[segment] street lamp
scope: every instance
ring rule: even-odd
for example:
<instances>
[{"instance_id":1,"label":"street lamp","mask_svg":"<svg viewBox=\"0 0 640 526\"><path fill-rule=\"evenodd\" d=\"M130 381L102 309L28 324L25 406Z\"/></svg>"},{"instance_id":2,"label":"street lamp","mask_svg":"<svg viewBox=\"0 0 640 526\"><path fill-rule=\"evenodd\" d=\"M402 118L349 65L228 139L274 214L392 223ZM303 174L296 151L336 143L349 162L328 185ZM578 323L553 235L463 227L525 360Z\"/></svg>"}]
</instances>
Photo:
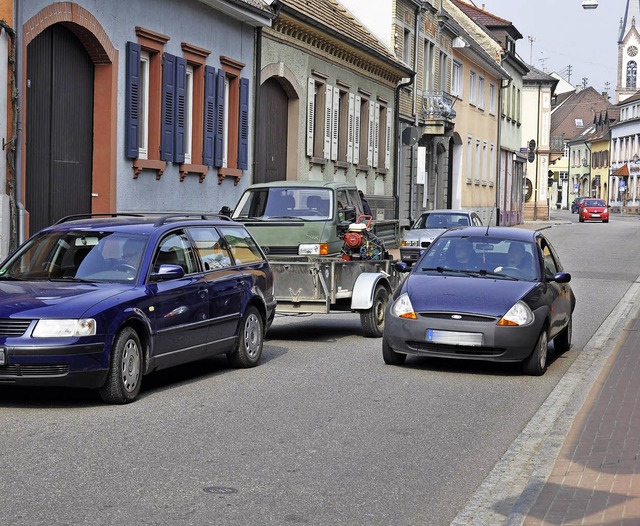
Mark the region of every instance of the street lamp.
<instances>
[{"instance_id":1,"label":"street lamp","mask_svg":"<svg viewBox=\"0 0 640 526\"><path fill-rule=\"evenodd\" d=\"M583 0L582 3L582 7L585 9L596 9L598 6L598 0Z\"/></svg>"}]
</instances>

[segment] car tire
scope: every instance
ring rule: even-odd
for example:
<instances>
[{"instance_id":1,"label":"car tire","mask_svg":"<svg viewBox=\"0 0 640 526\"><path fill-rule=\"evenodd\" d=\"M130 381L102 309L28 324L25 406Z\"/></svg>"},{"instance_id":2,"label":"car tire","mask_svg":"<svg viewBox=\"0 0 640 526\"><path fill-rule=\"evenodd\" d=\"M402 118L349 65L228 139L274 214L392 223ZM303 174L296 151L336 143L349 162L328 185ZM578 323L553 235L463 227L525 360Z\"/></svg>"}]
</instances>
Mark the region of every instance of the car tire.
<instances>
[{"instance_id":1,"label":"car tire","mask_svg":"<svg viewBox=\"0 0 640 526\"><path fill-rule=\"evenodd\" d=\"M370 309L364 311L360 311L361 326L365 337L378 338L382 336L385 322L385 316L389 293L384 285L378 285L375 290L373 299L373 303Z\"/></svg>"},{"instance_id":2,"label":"car tire","mask_svg":"<svg viewBox=\"0 0 640 526\"><path fill-rule=\"evenodd\" d=\"M569 350L571 346L572 332L572 316L570 316L567 326L554 338L554 348L557 353L563 353Z\"/></svg>"},{"instance_id":3,"label":"car tire","mask_svg":"<svg viewBox=\"0 0 640 526\"><path fill-rule=\"evenodd\" d=\"M382 346L382 350L383 358L384 362L388 365L404 365L406 358L407 354L399 353L395 352L389 345L383 337Z\"/></svg>"},{"instance_id":4,"label":"car tire","mask_svg":"<svg viewBox=\"0 0 640 526\"><path fill-rule=\"evenodd\" d=\"M607 220L603 220L603 223L608 223L609 222L608 218Z\"/></svg>"},{"instance_id":5,"label":"car tire","mask_svg":"<svg viewBox=\"0 0 640 526\"><path fill-rule=\"evenodd\" d=\"M546 328L543 328L536 343L532 353L523 363L523 369L526 374L533 376L539 376L543 375L547 367L548 347L548 340Z\"/></svg>"},{"instance_id":6,"label":"car tire","mask_svg":"<svg viewBox=\"0 0 640 526\"><path fill-rule=\"evenodd\" d=\"M114 342L110 360L110 365L106 382L99 390L100 397L107 403L122 404L133 401L138 395L140 390L142 377L142 349L140 339L136 331L131 327L125 327L118 334Z\"/></svg>"},{"instance_id":7,"label":"car tire","mask_svg":"<svg viewBox=\"0 0 640 526\"><path fill-rule=\"evenodd\" d=\"M262 353L264 338L264 327L262 319L256 307L250 306L247 310L241 322L237 348L231 353L227 355L228 359L232 366L240 368L248 368L256 366L260 359Z\"/></svg>"},{"instance_id":8,"label":"car tire","mask_svg":"<svg viewBox=\"0 0 640 526\"><path fill-rule=\"evenodd\" d=\"M580 215L579 220L579 222L584 222L584 217L583 219L582 215Z\"/></svg>"}]
</instances>

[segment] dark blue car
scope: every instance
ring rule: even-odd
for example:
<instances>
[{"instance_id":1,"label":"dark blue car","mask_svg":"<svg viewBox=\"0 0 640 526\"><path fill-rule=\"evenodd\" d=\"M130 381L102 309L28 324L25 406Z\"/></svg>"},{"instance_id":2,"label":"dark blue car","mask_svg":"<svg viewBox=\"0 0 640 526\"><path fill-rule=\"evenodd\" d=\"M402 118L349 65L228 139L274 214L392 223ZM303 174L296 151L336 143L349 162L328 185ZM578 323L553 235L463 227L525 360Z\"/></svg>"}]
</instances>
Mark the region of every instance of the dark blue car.
<instances>
[{"instance_id":1,"label":"dark blue car","mask_svg":"<svg viewBox=\"0 0 640 526\"><path fill-rule=\"evenodd\" d=\"M143 375L153 371L224 353L234 366L249 367L258 364L262 351L264 335L273 320L276 304L272 271L262 251L243 225L224 218L191 217L183 215L150 216L113 214L102 217L73 217L65 219L33 236L0 265L0 384L97 388L105 402L126 403L137 397Z\"/></svg>"},{"instance_id":2,"label":"dark blue car","mask_svg":"<svg viewBox=\"0 0 640 526\"><path fill-rule=\"evenodd\" d=\"M547 368L548 342L553 340L556 353L570 349L572 333L572 316L576 301L569 283L571 276L565 272L555 251L546 237L541 232L509 227L469 227L446 231L436 239L414 265L412 271L395 292L388 306L383 336L382 354L386 364L401 365L408 355L502 362L521 362L526 373L541 376ZM409 270L405 263L397 263L398 270Z\"/></svg>"}]
</instances>

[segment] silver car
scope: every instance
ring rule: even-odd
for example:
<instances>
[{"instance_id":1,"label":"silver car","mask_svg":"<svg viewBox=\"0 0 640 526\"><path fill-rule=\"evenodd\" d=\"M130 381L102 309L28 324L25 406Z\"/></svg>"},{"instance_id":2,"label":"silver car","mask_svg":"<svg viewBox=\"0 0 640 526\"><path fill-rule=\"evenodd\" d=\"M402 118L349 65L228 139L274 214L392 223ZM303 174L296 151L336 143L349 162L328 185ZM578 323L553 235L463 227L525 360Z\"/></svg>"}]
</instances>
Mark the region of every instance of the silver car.
<instances>
[{"instance_id":1,"label":"silver car","mask_svg":"<svg viewBox=\"0 0 640 526\"><path fill-rule=\"evenodd\" d=\"M443 209L441 210L435 210L423 213L413 224L403 237L400 248L401 260L406 263L411 264L417 260L425 248L429 246L436 237L446 230L452 228L466 226L483 226L482 222L477 213L469 210L457 210Z\"/></svg>"}]
</instances>

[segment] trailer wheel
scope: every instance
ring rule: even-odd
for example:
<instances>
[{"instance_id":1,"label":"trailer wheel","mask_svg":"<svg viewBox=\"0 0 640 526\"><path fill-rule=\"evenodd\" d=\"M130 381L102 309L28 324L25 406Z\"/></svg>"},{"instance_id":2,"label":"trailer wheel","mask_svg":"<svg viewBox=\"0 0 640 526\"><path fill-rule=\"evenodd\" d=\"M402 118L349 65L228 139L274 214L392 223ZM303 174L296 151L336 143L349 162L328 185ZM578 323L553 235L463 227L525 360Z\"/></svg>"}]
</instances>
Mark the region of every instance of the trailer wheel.
<instances>
[{"instance_id":1,"label":"trailer wheel","mask_svg":"<svg viewBox=\"0 0 640 526\"><path fill-rule=\"evenodd\" d=\"M365 337L377 338L382 337L385 323L385 313L389 295L385 285L379 284L376 288L373 299L373 303L371 308L360 312L361 323L363 331Z\"/></svg>"}]
</instances>

